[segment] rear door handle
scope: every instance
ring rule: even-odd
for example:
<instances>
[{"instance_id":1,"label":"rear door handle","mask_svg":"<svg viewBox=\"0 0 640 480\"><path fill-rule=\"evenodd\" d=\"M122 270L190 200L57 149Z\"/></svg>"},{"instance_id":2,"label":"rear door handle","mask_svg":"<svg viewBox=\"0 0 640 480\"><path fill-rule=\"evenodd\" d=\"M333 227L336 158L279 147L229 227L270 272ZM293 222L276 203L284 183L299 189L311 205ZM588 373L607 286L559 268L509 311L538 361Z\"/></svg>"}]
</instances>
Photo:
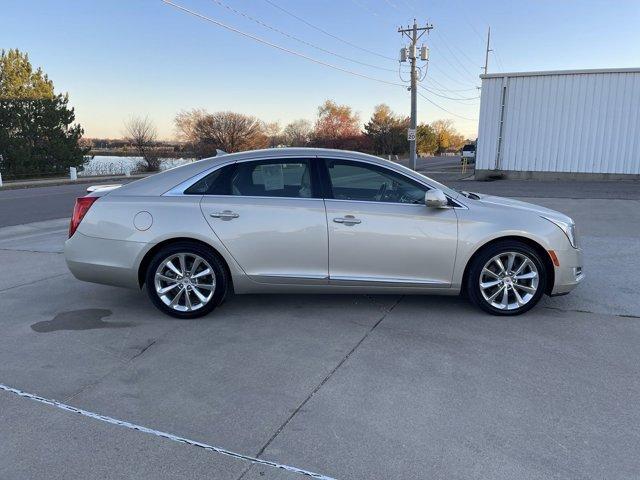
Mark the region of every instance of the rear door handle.
<instances>
[{"instance_id":1,"label":"rear door handle","mask_svg":"<svg viewBox=\"0 0 640 480\"><path fill-rule=\"evenodd\" d=\"M225 220L229 220L240 217L239 216L239 214L231 211L229 210L223 210L225 211L211 213L210 216L214 218L219 218Z\"/></svg>"},{"instance_id":2,"label":"rear door handle","mask_svg":"<svg viewBox=\"0 0 640 480\"><path fill-rule=\"evenodd\" d=\"M334 218L333 221L336 223L341 223L347 225L351 225L360 224L361 220L351 215L345 215L347 216Z\"/></svg>"}]
</instances>

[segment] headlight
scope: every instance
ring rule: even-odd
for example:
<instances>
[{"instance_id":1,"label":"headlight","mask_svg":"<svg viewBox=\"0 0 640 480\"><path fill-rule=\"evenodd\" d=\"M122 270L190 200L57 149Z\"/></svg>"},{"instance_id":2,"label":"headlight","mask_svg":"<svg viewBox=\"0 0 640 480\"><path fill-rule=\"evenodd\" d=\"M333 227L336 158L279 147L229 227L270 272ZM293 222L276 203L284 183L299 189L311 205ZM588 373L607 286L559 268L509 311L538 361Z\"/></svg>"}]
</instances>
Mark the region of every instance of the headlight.
<instances>
[{"instance_id":1,"label":"headlight","mask_svg":"<svg viewBox=\"0 0 640 480\"><path fill-rule=\"evenodd\" d=\"M564 232L573 248L577 248L577 238L575 224L574 222L569 223L544 216L541 217L553 223L557 226Z\"/></svg>"}]
</instances>

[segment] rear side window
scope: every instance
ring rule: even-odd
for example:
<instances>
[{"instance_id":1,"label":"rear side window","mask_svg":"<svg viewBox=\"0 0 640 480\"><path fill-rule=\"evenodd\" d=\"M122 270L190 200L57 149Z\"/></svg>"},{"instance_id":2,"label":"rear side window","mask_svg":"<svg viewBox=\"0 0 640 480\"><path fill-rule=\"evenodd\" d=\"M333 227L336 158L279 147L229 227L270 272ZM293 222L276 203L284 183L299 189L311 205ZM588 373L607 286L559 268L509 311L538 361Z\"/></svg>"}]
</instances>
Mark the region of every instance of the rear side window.
<instances>
[{"instance_id":1,"label":"rear side window","mask_svg":"<svg viewBox=\"0 0 640 480\"><path fill-rule=\"evenodd\" d=\"M223 167L201 179L185 190L184 194L274 197L303 198L313 198L311 162L306 159L291 160L278 160L243 162Z\"/></svg>"},{"instance_id":2,"label":"rear side window","mask_svg":"<svg viewBox=\"0 0 640 480\"><path fill-rule=\"evenodd\" d=\"M296 160L285 160L244 162L236 165L236 169L230 180L231 195L239 196L283 197L296 198L313 198L311 167L309 160Z\"/></svg>"},{"instance_id":3,"label":"rear side window","mask_svg":"<svg viewBox=\"0 0 640 480\"><path fill-rule=\"evenodd\" d=\"M233 173L235 165L229 165L216 170L210 174L199 180L184 191L185 194L194 195L202 195L206 194L211 195L228 195L230 191L229 184L229 179Z\"/></svg>"}]
</instances>

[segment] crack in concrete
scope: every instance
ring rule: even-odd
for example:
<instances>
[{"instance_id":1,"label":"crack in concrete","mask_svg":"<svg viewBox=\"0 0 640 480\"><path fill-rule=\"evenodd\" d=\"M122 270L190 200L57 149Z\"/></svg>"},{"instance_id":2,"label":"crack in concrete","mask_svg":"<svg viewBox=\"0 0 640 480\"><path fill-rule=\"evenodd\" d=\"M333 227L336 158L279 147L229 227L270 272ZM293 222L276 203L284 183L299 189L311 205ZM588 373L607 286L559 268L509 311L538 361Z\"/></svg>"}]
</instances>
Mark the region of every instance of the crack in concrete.
<instances>
[{"instance_id":1,"label":"crack in concrete","mask_svg":"<svg viewBox=\"0 0 640 480\"><path fill-rule=\"evenodd\" d=\"M300 411L311 399L330 379L355 352L360 346L381 323L400 303L405 296L401 296L390 308L389 307L377 321L360 339L340 361L309 394L297 407L285 421L280 426L261 448L255 456L259 459L269 446ZM249 469L246 469L238 478L238 480L242 479Z\"/></svg>"},{"instance_id":2,"label":"crack in concrete","mask_svg":"<svg viewBox=\"0 0 640 480\"><path fill-rule=\"evenodd\" d=\"M640 315L626 314L615 314L599 312L577 309L564 309L559 307L555 307L545 306L544 309L553 310L568 313L577 313L601 315L613 316L616 317L623 318L640 319Z\"/></svg>"},{"instance_id":3,"label":"crack in concrete","mask_svg":"<svg viewBox=\"0 0 640 480\"><path fill-rule=\"evenodd\" d=\"M43 278L29 282L5 288L5 289L0 290L0 294L1 293L17 288L32 285L39 282L48 280L56 278L63 276L68 275L68 271L64 273L55 275Z\"/></svg>"},{"instance_id":4,"label":"crack in concrete","mask_svg":"<svg viewBox=\"0 0 640 480\"><path fill-rule=\"evenodd\" d=\"M139 351L137 354L132 357L131 357L130 361L134 360L139 357L143 354L160 339L155 339L150 343Z\"/></svg>"},{"instance_id":5,"label":"crack in concrete","mask_svg":"<svg viewBox=\"0 0 640 480\"><path fill-rule=\"evenodd\" d=\"M145 352L152 346L178 329L182 325L177 325L177 326L169 330L155 339L150 343L141 349L140 351L130 358L124 361L122 365L115 367L102 376L96 381L83 386L77 391L64 399L64 401L68 401L76 397L89 389L97 386L114 373L130 366L136 358L140 357Z\"/></svg>"},{"instance_id":6,"label":"crack in concrete","mask_svg":"<svg viewBox=\"0 0 640 480\"><path fill-rule=\"evenodd\" d=\"M0 248L0 251L17 252L37 253L42 254L62 255L64 252L60 251L52 252L53 251L34 250L15 248Z\"/></svg>"}]
</instances>

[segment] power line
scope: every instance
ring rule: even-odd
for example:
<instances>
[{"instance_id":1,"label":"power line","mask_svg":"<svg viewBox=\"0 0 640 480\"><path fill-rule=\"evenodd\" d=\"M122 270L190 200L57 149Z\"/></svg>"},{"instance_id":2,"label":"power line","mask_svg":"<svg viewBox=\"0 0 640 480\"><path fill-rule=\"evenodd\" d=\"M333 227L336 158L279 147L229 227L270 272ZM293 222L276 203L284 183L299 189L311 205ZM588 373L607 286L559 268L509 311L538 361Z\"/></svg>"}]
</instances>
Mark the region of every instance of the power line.
<instances>
[{"instance_id":1,"label":"power line","mask_svg":"<svg viewBox=\"0 0 640 480\"><path fill-rule=\"evenodd\" d=\"M503 63L499 54L494 47L493 51L494 55L501 70L504 72L506 71L504 67Z\"/></svg>"},{"instance_id":2,"label":"power line","mask_svg":"<svg viewBox=\"0 0 640 480\"><path fill-rule=\"evenodd\" d=\"M163 2L196 17L197 17L233 32L246 37L263 44L298 57L303 58L314 63L328 67L349 74L381 83L396 86L406 87L403 84L373 77L357 72L352 71L314 58L299 52L281 46L273 43L251 34L242 31L233 27L177 4L169 0L163 0Z\"/></svg>"},{"instance_id":3,"label":"power line","mask_svg":"<svg viewBox=\"0 0 640 480\"><path fill-rule=\"evenodd\" d=\"M451 97L440 94L434 91L429 88L419 84L420 88L421 88L436 96L450 100L459 101L467 101L476 100L480 98L480 96L461 98Z\"/></svg>"},{"instance_id":4,"label":"power line","mask_svg":"<svg viewBox=\"0 0 640 480\"><path fill-rule=\"evenodd\" d=\"M446 109L419 92L417 92L420 97L421 97L433 105L441 110L454 116L465 120L473 121L477 121L479 119L475 118L471 118L465 117L450 111Z\"/></svg>"},{"instance_id":5,"label":"power line","mask_svg":"<svg viewBox=\"0 0 640 480\"><path fill-rule=\"evenodd\" d=\"M335 39L352 47L379 57L390 60L397 61L397 59L369 50L333 34L297 15L273 2L272 0L263 0L275 8L311 27L330 37ZM445 61L456 70L459 68L451 63L445 55L444 57ZM441 74L456 82L462 84L459 80L455 79L444 73ZM378 69L387 71L395 71L395 70L377 66ZM355 62L368 66L372 65L357 61ZM394 4L387 2L396 9L398 7ZM370 9L367 8L373 15L378 15ZM357 6L359 2L352 0ZM465 89L463 90L471 91L475 89ZM342 58L346 58L344 56L336 55ZM469 71L465 69L468 74ZM456 90L450 90L454 92Z\"/></svg>"},{"instance_id":6,"label":"power line","mask_svg":"<svg viewBox=\"0 0 640 480\"><path fill-rule=\"evenodd\" d=\"M163 0L164 3L191 15L214 24L220 27L258 42L289 54L305 59L314 63L362 78L393 86L400 86L404 88L407 87L403 84L373 77L357 72L352 71L314 58L296 51L281 46L273 43L251 34L242 31L212 18L206 16L175 3L169 0ZM459 115L446 109L419 92L415 92L424 99L441 110L464 120L476 121L478 120Z\"/></svg>"},{"instance_id":7,"label":"power line","mask_svg":"<svg viewBox=\"0 0 640 480\"><path fill-rule=\"evenodd\" d=\"M266 2L283 12L292 17L302 22L308 26L328 36L348 45L352 47L376 56L390 60L396 61L398 59L384 55L357 45L349 41L335 35L313 24L291 12L278 5L270 0L263 0Z\"/></svg>"},{"instance_id":8,"label":"power line","mask_svg":"<svg viewBox=\"0 0 640 480\"><path fill-rule=\"evenodd\" d=\"M443 41L449 43L462 55L473 65L476 61L470 58L469 55L458 46L454 43L448 41L444 34L440 32L436 32L437 36Z\"/></svg>"},{"instance_id":9,"label":"power line","mask_svg":"<svg viewBox=\"0 0 640 480\"><path fill-rule=\"evenodd\" d=\"M450 89L448 88L443 84L432 77L427 77L426 80L434 82L435 84L440 86L440 88L432 86L429 88L442 92L457 93L462 92L466 92L477 91L478 87L469 88L461 89Z\"/></svg>"},{"instance_id":10,"label":"power line","mask_svg":"<svg viewBox=\"0 0 640 480\"><path fill-rule=\"evenodd\" d=\"M440 74L441 75L445 77L449 80L454 82L462 86L468 85L472 82L468 82L468 83L457 78L455 78L450 75L443 70L437 69L437 70ZM432 66L432 69L436 68ZM436 80L432 78L432 80L434 80L435 81Z\"/></svg>"},{"instance_id":11,"label":"power line","mask_svg":"<svg viewBox=\"0 0 640 480\"><path fill-rule=\"evenodd\" d=\"M463 69L464 72L474 78L474 74L470 72L464 64L458 57L455 53L444 40L440 36L440 38L443 43L441 43L448 51L455 61L459 64L462 70L459 71L461 74ZM447 56L442 56L450 65L458 70L457 66L450 62Z\"/></svg>"},{"instance_id":12,"label":"power line","mask_svg":"<svg viewBox=\"0 0 640 480\"><path fill-rule=\"evenodd\" d=\"M226 4L220 0L212 0L213 2L226 9L236 14L246 18L264 27L291 39L320 51L351 62L365 66L385 71L395 72L395 69L388 68L375 65L360 61L323 48L298 37L290 34L268 24L250 15L240 11Z\"/></svg>"},{"instance_id":13,"label":"power line","mask_svg":"<svg viewBox=\"0 0 640 480\"><path fill-rule=\"evenodd\" d=\"M484 42L484 38L483 37L478 31L468 18L466 14L463 13L463 17L465 21L470 27L475 34L477 35L480 40L480 41Z\"/></svg>"},{"instance_id":14,"label":"power line","mask_svg":"<svg viewBox=\"0 0 640 480\"><path fill-rule=\"evenodd\" d=\"M375 11L365 4L360 2L360 0L352 0L353 3L360 8L367 11L368 12L372 15L376 17L379 17L378 13L375 12Z\"/></svg>"},{"instance_id":15,"label":"power line","mask_svg":"<svg viewBox=\"0 0 640 480\"><path fill-rule=\"evenodd\" d=\"M395 9L402 12L402 10L395 4L389 0L384 0L385 2L386 3Z\"/></svg>"}]
</instances>

